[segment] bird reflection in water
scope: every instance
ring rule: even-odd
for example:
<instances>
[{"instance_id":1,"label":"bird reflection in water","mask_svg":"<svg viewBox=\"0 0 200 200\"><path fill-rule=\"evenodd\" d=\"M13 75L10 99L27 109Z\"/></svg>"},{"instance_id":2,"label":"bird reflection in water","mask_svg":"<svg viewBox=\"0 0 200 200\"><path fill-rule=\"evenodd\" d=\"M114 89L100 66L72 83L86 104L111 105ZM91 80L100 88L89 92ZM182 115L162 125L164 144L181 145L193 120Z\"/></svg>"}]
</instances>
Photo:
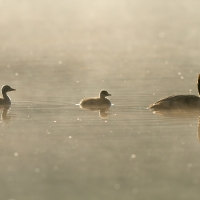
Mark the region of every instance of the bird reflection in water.
<instances>
[{"instance_id":1,"label":"bird reflection in water","mask_svg":"<svg viewBox=\"0 0 200 200\"><path fill-rule=\"evenodd\" d=\"M6 125L10 123L11 118L12 118L10 114L9 116L10 106L11 105L3 105L5 106L0 106L1 114L1 121L2 125Z\"/></svg>"},{"instance_id":2,"label":"bird reflection in water","mask_svg":"<svg viewBox=\"0 0 200 200\"><path fill-rule=\"evenodd\" d=\"M155 115L156 114L157 114L161 116L180 119L187 119L194 118L198 117L198 124L197 133L197 137L200 143L200 110L198 109L175 109L167 110L159 109L161 110L155 109L157 110L151 109Z\"/></svg>"},{"instance_id":3,"label":"bird reflection in water","mask_svg":"<svg viewBox=\"0 0 200 200\"><path fill-rule=\"evenodd\" d=\"M109 108L105 109L107 108L102 108L98 107L100 108L97 107L93 108L95 107L88 108L90 107L85 107L80 105L80 108L85 110L98 111L99 111L99 117L101 117L103 119L107 119L109 115Z\"/></svg>"},{"instance_id":4,"label":"bird reflection in water","mask_svg":"<svg viewBox=\"0 0 200 200\"><path fill-rule=\"evenodd\" d=\"M200 143L200 118L199 116L198 125L197 137L198 139Z\"/></svg>"}]
</instances>

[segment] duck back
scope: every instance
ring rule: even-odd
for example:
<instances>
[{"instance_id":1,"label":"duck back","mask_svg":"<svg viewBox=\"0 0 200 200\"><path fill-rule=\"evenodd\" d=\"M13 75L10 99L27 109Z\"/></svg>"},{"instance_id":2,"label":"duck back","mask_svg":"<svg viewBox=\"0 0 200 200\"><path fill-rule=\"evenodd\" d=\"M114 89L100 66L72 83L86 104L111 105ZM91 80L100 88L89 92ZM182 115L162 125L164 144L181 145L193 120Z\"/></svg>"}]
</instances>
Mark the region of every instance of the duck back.
<instances>
[{"instance_id":1,"label":"duck back","mask_svg":"<svg viewBox=\"0 0 200 200\"><path fill-rule=\"evenodd\" d=\"M90 98L88 99L83 99L80 103L81 106L86 108L86 107L90 108L93 107L108 108L111 106L111 103L109 99L105 98L104 99L100 98Z\"/></svg>"},{"instance_id":2,"label":"duck back","mask_svg":"<svg viewBox=\"0 0 200 200\"><path fill-rule=\"evenodd\" d=\"M200 108L200 97L199 97L195 95L177 95L175 96L170 96L162 99L153 104L152 104L148 107L151 109L157 110L155 109L180 109L189 108L187 109L194 108Z\"/></svg>"}]
</instances>

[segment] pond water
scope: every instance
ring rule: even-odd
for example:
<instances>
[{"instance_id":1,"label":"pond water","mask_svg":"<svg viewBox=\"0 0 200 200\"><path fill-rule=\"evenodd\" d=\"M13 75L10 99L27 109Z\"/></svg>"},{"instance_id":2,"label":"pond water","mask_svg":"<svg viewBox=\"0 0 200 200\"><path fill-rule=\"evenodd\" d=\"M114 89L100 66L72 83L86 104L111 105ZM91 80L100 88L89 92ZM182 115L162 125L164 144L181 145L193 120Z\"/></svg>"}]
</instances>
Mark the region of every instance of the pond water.
<instances>
[{"instance_id":1,"label":"pond water","mask_svg":"<svg viewBox=\"0 0 200 200\"><path fill-rule=\"evenodd\" d=\"M111 200L132 199L141 200L148 199L153 200L167 199L195 200L200 198L200 174L199 111L154 113L146 108L152 103L163 97L175 94L198 94L196 82L199 72L200 56L200 33L199 24L200 20L199 1L146 1L142 0L80 1L32 1L21 0L17 2L2 0L0 4L0 85L8 84L17 91L8 93L12 99L12 105L9 110L1 109L0 134L0 192L2 200L66 200L94 200L107 199ZM110 109L104 112L84 110L77 105L82 98L96 96L103 88L113 95L109 98L113 104Z\"/></svg>"}]
</instances>

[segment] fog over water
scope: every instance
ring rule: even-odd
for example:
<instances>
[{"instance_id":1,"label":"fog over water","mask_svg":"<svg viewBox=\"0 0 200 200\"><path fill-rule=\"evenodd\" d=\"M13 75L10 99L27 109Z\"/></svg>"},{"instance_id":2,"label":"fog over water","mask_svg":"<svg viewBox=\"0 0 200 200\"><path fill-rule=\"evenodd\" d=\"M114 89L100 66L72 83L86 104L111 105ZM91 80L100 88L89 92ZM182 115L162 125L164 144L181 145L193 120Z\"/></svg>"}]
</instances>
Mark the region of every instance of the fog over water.
<instances>
[{"instance_id":1,"label":"fog over water","mask_svg":"<svg viewBox=\"0 0 200 200\"><path fill-rule=\"evenodd\" d=\"M200 152L199 109L188 112L160 112L154 113L146 109L150 104L166 96L177 94L198 94L196 82L200 69L200 14L199 10L200 2L196 1L181 0L173 1L127 0L93 1L89 0L27 1L23 0L15 1L0 0L0 86L7 84L17 90L9 93L12 100L12 105L10 109L1 108L0 133L0 194L2 200L66 200L99 200L104 199L113 200L130 199L142 200L146 199L155 200L175 199L180 200L198 200L200 195L200 165L199 156ZM98 96L103 88L113 95L109 98L113 105L107 110L84 110L77 105L82 98Z\"/></svg>"}]
</instances>

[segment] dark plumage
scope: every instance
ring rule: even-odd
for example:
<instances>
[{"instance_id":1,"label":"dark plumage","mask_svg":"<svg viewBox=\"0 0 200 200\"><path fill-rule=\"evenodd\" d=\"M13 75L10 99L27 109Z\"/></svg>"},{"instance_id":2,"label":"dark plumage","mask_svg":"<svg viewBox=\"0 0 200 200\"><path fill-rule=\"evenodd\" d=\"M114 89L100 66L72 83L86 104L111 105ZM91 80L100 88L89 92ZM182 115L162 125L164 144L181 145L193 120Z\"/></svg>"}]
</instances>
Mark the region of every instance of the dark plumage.
<instances>
[{"instance_id":1,"label":"dark plumage","mask_svg":"<svg viewBox=\"0 0 200 200\"><path fill-rule=\"evenodd\" d=\"M166 109L170 110L171 109L183 109L200 108L200 97L195 95L176 95L174 96L170 96L162 99L158 101L157 102L150 105L149 108L155 110ZM197 83L198 89L199 95L200 93L200 74L199 74Z\"/></svg>"},{"instance_id":2,"label":"dark plumage","mask_svg":"<svg viewBox=\"0 0 200 200\"><path fill-rule=\"evenodd\" d=\"M11 91L15 91L16 90L7 85L3 85L5 86L2 86L2 92L3 98L0 98L0 105L11 105L11 100L7 94L7 92Z\"/></svg>"},{"instance_id":3,"label":"dark plumage","mask_svg":"<svg viewBox=\"0 0 200 200\"><path fill-rule=\"evenodd\" d=\"M80 106L83 108L95 109L96 108L103 109L108 108L112 105L111 104L110 100L105 97L110 96L112 95L107 92L108 91L102 90L99 95L99 97L97 97L87 98L80 101Z\"/></svg>"}]
</instances>

